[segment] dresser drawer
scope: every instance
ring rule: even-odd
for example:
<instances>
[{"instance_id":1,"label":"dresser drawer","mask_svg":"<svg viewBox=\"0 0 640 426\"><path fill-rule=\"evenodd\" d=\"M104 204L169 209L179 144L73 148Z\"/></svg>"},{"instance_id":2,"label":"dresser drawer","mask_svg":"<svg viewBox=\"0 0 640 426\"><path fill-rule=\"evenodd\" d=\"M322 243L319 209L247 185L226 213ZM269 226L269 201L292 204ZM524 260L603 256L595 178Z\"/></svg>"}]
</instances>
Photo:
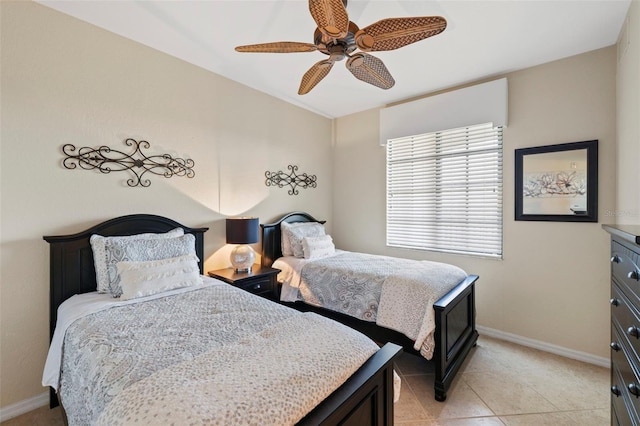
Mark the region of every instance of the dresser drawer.
<instances>
[{"instance_id":1,"label":"dresser drawer","mask_svg":"<svg viewBox=\"0 0 640 426\"><path fill-rule=\"evenodd\" d=\"M638 425L637 422L632 421L634 409L631 407L627 396L622 393L624 390L624 383L618 369L613 367L611 372L612 376L611 381L612 385L611 390L612 394L611 405L611 424L623 426L632 425Z\"/></svg>"},{"instance_id":2,"label":"dresser drawer","mask_svg":"<svg viewBox=\"0 0 640 426\"><path fill-rule=\"evenodd\" d=\"M640 315L622 291L618 288L617 284L612 286L611 311L611 315L612 327L617 327L620 334L620 343L626 345L628 349L636 358L640 358Z\"/></svg>"},{"instance_id":3,"label":"dresser drawer","mask_svg":"<svg viewBox=\"0 0 640 426\"><path fill-rule=\"evenodd\" d=\"M611 410L611 426L622 426L633 425L629 417L629 413L622 410L617 406L615 401L612 401ZM620 413L617 412L620 411Z\"/></svg>"},{"instance_id":4,"label":"dresser drawer","mask_svg":"<svg viewBox=\"0 0 640 426\"><path fill-rule=\"evenodd\" d=\"M612 363L611 374L611 395L612 409L620 425L639 425L640 421L638 415L640 411L640 381L629 360L633 355L628 353L623 342L622 337L616 327L612 327L612 347L611 359Z\"/></svg>"},{"instance_id":5,"label":"dresser drawer","mask_svg":"<svg viewBox=\"0 0 640 426\"><path fill-rule=\"evenodd\" d=\"M638 254L629 248L615 241L612 242L611 265L612 276L614 280L623 285L634 303L640 304L640 270L638 266L639 261Z\"/></svg>"}]
</instances>

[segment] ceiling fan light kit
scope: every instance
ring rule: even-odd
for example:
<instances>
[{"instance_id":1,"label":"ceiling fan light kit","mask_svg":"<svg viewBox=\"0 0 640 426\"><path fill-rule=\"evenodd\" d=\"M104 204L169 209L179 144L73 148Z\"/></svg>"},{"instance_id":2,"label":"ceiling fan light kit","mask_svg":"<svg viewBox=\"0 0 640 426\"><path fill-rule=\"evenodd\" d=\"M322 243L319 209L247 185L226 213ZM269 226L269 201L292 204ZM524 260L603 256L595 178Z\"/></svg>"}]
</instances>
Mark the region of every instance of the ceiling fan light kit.
<instances>
[{"instance_id":1,"label":"ceiling fan light kit","mask_svg":"<svg viewBox=\"0 0 640 426\"><path fill-rule=\"evenodd\" d=\"M447 26L446 20L439 16L392 18L383 19L361 29L354 23L349 20L346 8L347 0L309 0L309 10L317 26L314 35L314 44L297 42L276 42L239 46L234 49L239 52L258 53L293 53L319 51L330 57L316 63L303 75L298 92L299 96L308 93L328 74L335 62L347 58L346 67L357 79L383 89L394 87L395 81L382 61L366 52L394 50L441 33ZM353 53L358 48L361 52Z\"/></svg>"}]
</instances>

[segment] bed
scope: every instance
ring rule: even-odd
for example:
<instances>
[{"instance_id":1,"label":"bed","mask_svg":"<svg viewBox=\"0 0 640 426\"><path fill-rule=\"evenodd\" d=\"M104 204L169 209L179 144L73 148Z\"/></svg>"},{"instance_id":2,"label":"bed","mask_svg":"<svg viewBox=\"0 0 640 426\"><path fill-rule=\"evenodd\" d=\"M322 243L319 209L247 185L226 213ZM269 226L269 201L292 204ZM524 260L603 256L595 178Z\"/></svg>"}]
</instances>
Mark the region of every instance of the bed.
<instances>
[{"instance_id":1,"label":"bed","mask_svg":"<svg viewBox=\"0 0 640 426\"><path fill-rule=\"evenodd\" d=\"M89 405L81 399L102 392L112 399L95 414L95 423L113 424L115 418L123 422L137 420L149 421L148 413L140 412L139 394L154 403L144 402L146 409L165 410L163 414L178 416L179 410L188 411L195 399L203 410L217 400L210 395L233 395L233 383L246 381L228 371L251 370L251 386L260 390L258 398L229 396L234 422L240 424L256 423L254 415L260 416L260 424L272 412L288 410L291 403L282 387L278 388L270 381L270 367L261 367L244 359L284 358L277 367L293 364L283 385L299 392L308 389L307 376L296 374L297 363L312 363L322 369L325 359L307 348L314 336L308 331L326 327L329 335L345 333L344 340L360 340L359 335L350 335L345 326L319 317L299 317L299 312L204 276L203 261L198 262L196 274L203 280L201 288L177 288L142 299L116 301L117 306L104 308L78 320L69 321L68 333L55 333L59 307L62 316L67 314L68 306L90 299L98 304L108 304L103 295L97 294L96 270L90 238L95 234L106 237L169 233L178 228L192 239L197 259L204 259L204 228L190 228L163 216L136 214L111 219L76 234L43 237L50 245L50 327L52 343L63 338L65 354L61 351L59 363L64 366L57 384L61 384L60 395L64 396L64 385L73 390L73 382L82 380L80 394L66 399L70 406ZM298 416L297 424L324 424L393 425L394 373L393 362L402 350L398 345L388 344L381 348L357 350L347 357L362 359L341 385L329 390L311 407ZM105 352L117 354L115 343L103 344L102 316L114 321L114 336L125 341L121 346L128 348L130 336L139 333L144 337L138 344L144 353L154 353L153 363L142 357L142 369L130 370L132 362L114 362L109 374L93 376L86 371L92 369L93 361L87 354L102 353L102 359L109 359ZM218 330L214 325L203 326L195 311L202 311L207 315L233 313ZM120 385L94 391L88 385L113 376L119 371L117 380L109 380ZM178 340L153 343L153 327L160 328L165 335L175 335ZM215 347L191 353L190 344L210 339ZM290 358L277 356L269 346L288 347ZM168 366L157 366L155 358L167 363L170 357L185 358L189 358ZM206 411L198 418L189 418L193 422L215 423ZM59 394L51 387L50 407L60 405ZM238 335L238 340L217 342L217 335L225 331L225 336ZM61 406L66 419L73 418L63 396ZM193 330L181 328L183 317L197 325ZM189 313L165 318L166 311L181 311ZM119 381L121 377L138 380L125 386ZM81 368L82 374L73 379L73 368ZM145 377L140 373L147 369L158 369ZM96 346L88 347L88 341L98 341ZM288 337L287 332L297 335L297 340ZM283 394L287 407L281 409ZM210 382L204 383L202 377L208 375ZM197 386L183 380L196 380ZM78 350L77 358L68 355ZM179 423L185 418L173 417ZM202 302L206 292L210 298ZM262 318L265 313L272 318ZM199 413L187 412L191 416Z\"/></svg>"},{"instance_id":2,"label":"bed","mask_svg":"<svg viewBox=\"0 0 640 426\"><path fill-rule=\"evenodd\" d=\"M479 277L475 275L466 275L448 291L432 304L435 323L435 329L433 333L434 347L430 358L434 365L435 375L434 396L437 401L445 401L448 390L467 355L477 342L478 334L475 323L475 284ZM378 342L393 342L401 346L410 353L419 354L414 347L415 342L404 334L390 328L380 326L373 322L347 314L297 301L295 302L281 302L302 311L312 311L341 322L362 332ZM316 219L306 212L292 212L271 223L261 225L263 250L261 262L263 266L271 266L279 259L283 258L282 231L283 224L314 223L324 224L325 222Z\"/></svg>"}]
</instances>

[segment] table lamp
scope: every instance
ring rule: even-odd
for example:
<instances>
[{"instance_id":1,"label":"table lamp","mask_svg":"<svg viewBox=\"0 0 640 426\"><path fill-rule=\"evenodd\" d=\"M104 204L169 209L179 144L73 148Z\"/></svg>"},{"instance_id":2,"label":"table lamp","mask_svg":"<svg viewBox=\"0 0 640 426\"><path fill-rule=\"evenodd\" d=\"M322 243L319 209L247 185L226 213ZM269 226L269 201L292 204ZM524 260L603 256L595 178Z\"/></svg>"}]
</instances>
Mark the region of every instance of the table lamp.
<instances>
[{"instance_id":1,"label":"table lamp","mask_svg":"<svg viewBox=\"0 0 640 426\"><path fill-rule=\"evenodd\" d=\"M255 252L249 244L257 243L259 239L259 219L254 217L239 217L235 218L226 218L226 240L227 244L237 244L231 252L230 259L232 265L236 272L250 272L256 256Z\"/></svg>"}]
</instances>

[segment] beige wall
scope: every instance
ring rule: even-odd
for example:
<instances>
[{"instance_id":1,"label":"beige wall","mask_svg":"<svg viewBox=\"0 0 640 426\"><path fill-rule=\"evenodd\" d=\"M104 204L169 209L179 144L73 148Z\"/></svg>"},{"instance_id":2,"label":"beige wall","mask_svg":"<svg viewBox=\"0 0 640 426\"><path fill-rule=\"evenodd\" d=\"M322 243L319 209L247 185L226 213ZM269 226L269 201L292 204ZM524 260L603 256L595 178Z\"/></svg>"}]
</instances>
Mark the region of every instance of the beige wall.
<instances>
[{"instance_id":1,"label":"beige wall","mask_svg":"<svg viewBox=\"0 0 640 426\"><path fill-rule=\"evenodd\" d=\"M615 133L616 51L614 46L562 60L508 74L509 96L509 124L504 133L504 259L500 261L463 256L389 248L385 246L385 149L378 145L378 110L371 110L337 119L334 157L333 230L337 245L345 249L453 263L481 277L477 287L477 321L482 326L598 357L609 357L609 293L608 234L601 229L600 223L514 222L514 150L520 148L595 139L599 139L599 214L601 219L605 210L615 208Z\"/></svg>"},{"instance_id":2,"label":"beige wall","mask_svg":"<svg viewBox=\"0 0 640 426\"><path fill-rule=\"evenodd\" d=\"M1 181L0 366L0 408L45 393L40 381L49 340L48 329L49 268L48 247L41 236L76 232L108 218L131 213L155 213L173 218L186 225L211 227L205 238L206 270L227 266L227 253L224 248L224 215L249 214L267 222L288 211L304 209L319 217L328 218L331 213L331 121L181 61L34 3L1 1L1 23ZM195 160L195 179L151 177L150 188L128 188L123 182L129 177L123 172L104 175L97 172L62 168L62 144L70 143L80 147L105 145L126 151L123 141L128 137L148 140L152 146L146 153L167 153ZM285 189L265 187L264 171L286 170L288 164L298 165L301 171L317 175L318 187L290 197Z\"/></svg>"},{"instance_id":3,"label":"beige wall","mask_svg":"<svg viewBox=\"0 0 640 426\"><path fill-rule=\"evenodd\" d=\"M615 210L609 213L608 223L633 224L640 224L640 76L640 0L633 0L618 43L617 86L617 136L618 140L617 153L617 202Z\"/></svg>"}]
</instances>

